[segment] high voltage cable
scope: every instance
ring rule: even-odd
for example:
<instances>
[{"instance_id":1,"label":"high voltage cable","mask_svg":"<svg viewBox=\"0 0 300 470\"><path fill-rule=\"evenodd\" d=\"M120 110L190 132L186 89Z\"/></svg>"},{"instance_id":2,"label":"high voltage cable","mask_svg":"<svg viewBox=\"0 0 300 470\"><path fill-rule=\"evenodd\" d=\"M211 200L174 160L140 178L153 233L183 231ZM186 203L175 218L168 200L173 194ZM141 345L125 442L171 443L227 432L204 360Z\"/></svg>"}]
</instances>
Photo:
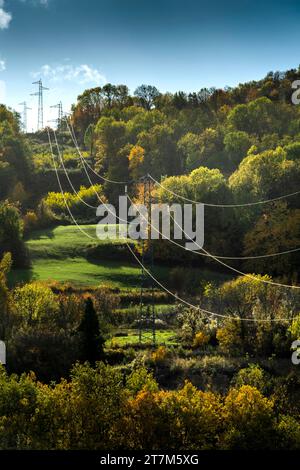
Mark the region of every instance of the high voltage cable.
<instances>
[{"instance_id":1,"label":"high voltage cable","mask_svg":"<svg viewBox=\"0 0 300 470\"><path fill-rule=\"evenodd\" d=\"M164 190L170 193L179 198L188 202L198 204L202 204L205 206L211 207L228 208L234 208L252 206L265 204L284 199L293 196L300 194L300 191L298 191L284 195L274 198L266 200L254 202L239 204L222 204L204 203L190 199L178 194L171 190L167 188L160 183L149 174L148 175L150 179L158 185Z\"/></svg>"},{"instance_id":2,"label":"high voltage cable","mask_svg":"<svg viewBox=\"0 0 300 470\"><path fill-rule=\"evenodd\" d=\"M74 187L66 169L64 164L62 155L59 147L57 138L55 130L53 130L54 137L58 153L59 157L60 160L67 178L70 185L73 191L82 203L88 207L92 209L97 209L97 206L93 206L88 203L81 198L81 197Z\"/></svg>"},{"instance_id":3,"label":"high voltage cable","mask_svg":"<svg viewBox=\"0 0 300 470\"><path fill-rule=\"evenodd\" d=\"M284 194L286 195L276 197L272 199L267 199L263 201L252 202L248 202L243 204L212 204L205 202L195 201L194 199L190 199L186 197L176 193L170 189L167 188L160 183L154 178L149 174L149 178L151 178L153 182L157 184L164 190L185 201L190 202L194 204L203 204L204 206L211 207L219 207L226 208L226 207L230 208L239 207L256 206L260 204L265 204L287 198L288 197L295 196L300 193L300 191L295 191L294 193Z\"/></svg>"},{"instance_id":4,"label":"high voltage cable","mask_svg":"<svg viewBox=\"0 0 300 470\"><path fill-rule=\"evenodd\" d=\"M114 184L119 184L123 185L126 184L130 184L135 181L132 180L128 181L118 181L109 179L102 176L96 172L88 162L85 162L87 166L96 176L105 181ZM67 118L65 118L71 135L74 143L76 147L80 153L81 154L79 147L77 139L75 133L74 128L71 122L70 121L69 123ZM84 158L82 155L82 158Z\"/></svg>"},{"instance_id":5,"label":"high voltage cable","mask_svg":"<svg viewBox=\"0 0 300 470\"><path fill-rule=\"evenodd\" d=\"M166 292L171 295L179 301L185 304L190 307L200 311L209 314L207 315L228 319L228 318L242 321L253 322L281 322L292 321L292 319L288 319L284 318L280 319L262 319L246 318L238 317L240 316L235 317L231 315L224 315L204 309L191 303L180 297L172 292L156 279L148 269L144 267L144 266L131 248L127 242L126 244L128 248L136 260L143 268L147 273L156 283L158 285ZM257 278L256 281L260 281Z\"/></svg>"},{"instance_id":6,"label":"high voltage cable","mask_svg":"<svg viewBox=\"0 0 300 470\"><path fill-rule=\"evenodd\" d=\"M61 183L58 173L55 161L52 145L49 129L47 128L48 137L52 158L54 167L59 187L64 200L65 205L74 223L83 234L91 239L96 240L96 238L91 236L84 231L78 224L73 215L70 209L65 196Z\"/></svg>"},{"instance_id":7,"label":"high voltage cable","mask_svg":"<svg viewBox=\"0 0 300 470\"><path fill-rule=\"evenodd\" d=\"M212 259L243 260L251 260L268 258L277 256L284 255L300 251L300 248L294 248L296 249L287 250L280 252L270 254L251 256L222 256L216 255L206 252L202 253L198 252L193 252L200 256L214 258ZM81 153L76 139L72 132L67 122L68 128L74 144L76 148L82 164L91 186L94 186L87 171L85 167L86 163L84 158ZM169 242L172 243L182 249L187 250L183 246L173 240L170 239ZM98 197L101 203L103 203L101 198L96 190L94 190ZM127 221L116 216L118 220L122 222L127 223ZM153 227L159 235L163 234L154 227ZM128 195L128 199L134 204L131 200ZM229 269L235 269L233 268L228 266ZM95 209L97 207L91 207ZM76 195L78 193L75 191Z\"/></svg>"},{"instance_id":8,"label":"high voltage cable","mask_svg":"<svg viewBox=\"0 0 300 470\"><path fill-rule=\"evenodd\" d=\"M242 321L261 323L270 322L290 322L293 320L291 318L271 319L260 319L248 318L236 317L229 315L224 315L204 309L199 306L193 304L180 297L172 292L153 276L151 272L143 265L134 252L131 248L129 244L126 242L127 247L130 251L136 260L153 280L159 286L166 292L180 302L190 307L208 315L221 318L229 318ZM73 215L69 207L62 187L57 169L53 152L51 140L49 130L47 129L50 148L57 179L61 193L68 211L74 223L83 234L90 239L96 240L98 238L92 237L83 230L79 225ZM255 278L256 282L260 280Z\"/></svg>"},{"instance_id":9,"label":"high voltage cable","mask_svg":"<svg viewBox=\"0 0 300 470\"><path fill-rule=\"evenodd\" d=\"M195 242L194 242L204 253L206 256L210 257L228 269L238 274L263 283L280 287L295 289L300 289L300 286L297 286L270 281L263 279L258 278L254 276L243 272L223 262L219 259L213 255L208 252L203 248ZM168 241L182 249L186 249L183 246L171 239ZM172 219L180 229L185 236L188 235L184 231L175 220L171 215ZM159 235L163 234L154 226L150 223L150 227L154 229ZM127 221L117 216L116 217L119 221L127 223ZM129 196L127 195L128 200L134 205L135 205ZM148 222L147 218L140 212L140 215ZM105 203L106 210L111 213L111 211ZM96 192L101 203L103 204L102 200L98 193ZM200 256L202 253L192 251ZM189 236L188 238L193 241Z\"/></svg>"},{"instance_id":10,"label":"high voltage cable","mask_svg":"<svg viewBox=\"0 0 300 470\"><path fill-rule=\"evenodd\" d=\"M260 279L250 274L245 273L227 264L220 260L219 259L208 252L203 248L195 242L188 236L188 237L187 238L191 241L208 256L210 257L225 267L241 275L260 282L272 285L289 288L294 289L300 289L300 286L296 286L287 284L279 283L262 279ZM171 215L170 216L171 218L176 224L180 229L185 236L187 236L187 235ZM155 229L158 234L163 235L160 231L155 228L151 223L150 227ZM174 241L170 239L169 241L179 246L184 249L186 249ZM140 214L147 222L147 218L140 211ZM132 204L134 204L131 200L129 196L128 197ZM197 253L199 252L194 252Z\"/></svg>"},{"instance_id":11,"label":"high voltage cable","mask_svg":"<svg viewBox=\"0 0 300 470\"><path fill-rule=\"evenodd\" d=\"M295 192L280 196L266 200L259 201L247 203L235 204L223 204L205 203L191 199L185 197L167 188L157 181L152 175L148 173L149 178L163 189L177 197L188 202L199 204L203 204L205 206L209 207L232 208L244 207L251 206L260 205L273 202L280 200L300 194L300 190ZM86 161L86 164L91 171L98 177L105 181L116 184L129 184L134 182L134 180L124 182L124 181L111 180L105 177L94 171L94 170ZM70 130L74 142L80 153L80 151L77 140L72 123L70 122L71 129Z\"/></svg>"}]
</instances>

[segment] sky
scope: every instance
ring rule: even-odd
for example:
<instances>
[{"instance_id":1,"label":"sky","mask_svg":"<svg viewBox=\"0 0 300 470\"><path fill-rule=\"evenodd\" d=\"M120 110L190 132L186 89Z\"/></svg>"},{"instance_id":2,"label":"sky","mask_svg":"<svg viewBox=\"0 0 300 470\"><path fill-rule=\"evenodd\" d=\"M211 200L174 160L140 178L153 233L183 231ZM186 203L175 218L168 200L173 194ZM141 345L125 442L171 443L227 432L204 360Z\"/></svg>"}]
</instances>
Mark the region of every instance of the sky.
<instances>
[{"instance_id":1,"label":"sky","mask_svg":"<svg viewBox=\"0 0 300 470\"><path fill-rule=\"evenodd\" d=\"M68 111L78 95L86 89L107 83L126 84L133 93L137 86L144 83L154 85L162 92L197 91L203 87L222 87L262 78L270 71L297 68L300 62L300 0L226 0L151 0L0 0L0 101L20 112L22 108L19 103L26 101L28 106L28 131L37 127L37 98L29 95L38 89L32 82L42 78L44 86L50 89L44 93L45 112L44 123L56 118L56 110L49 107L62 101L64 110Z\"/></svg>"}]
</instances>

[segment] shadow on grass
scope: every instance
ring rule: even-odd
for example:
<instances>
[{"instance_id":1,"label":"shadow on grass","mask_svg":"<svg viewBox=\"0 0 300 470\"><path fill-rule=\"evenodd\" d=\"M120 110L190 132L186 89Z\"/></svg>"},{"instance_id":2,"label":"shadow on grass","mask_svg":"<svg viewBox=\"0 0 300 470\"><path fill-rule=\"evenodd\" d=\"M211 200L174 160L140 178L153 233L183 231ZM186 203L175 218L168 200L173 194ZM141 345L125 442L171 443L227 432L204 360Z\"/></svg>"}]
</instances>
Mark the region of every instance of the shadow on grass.
<instances>
[{"instance_id":1,"label":"shadow on grass","mask_svg":"<svg viewBox=\"0 0 300 470\"><path fill-rule=\"evenodd\" d=\"M28 237L25 238L25 242L35 240L39 240L47 238L52 239L55 237L54 230L57 227L53 227L48 229L43 229L35 231L29 234Z\"/></svg>"},{"instance_id":2,"label":"shadow on grass","mask_svg":"<svg viewBox=\"0 0 300 470\"><path fill-rule=\"evenodd\" d=\"M31 268L27 268L29 269L15 269L8 274L7 279L9 288L12 288L19 284L29 283L34 281L38 278L37 276Z\"/></svg>"}]
</instances>

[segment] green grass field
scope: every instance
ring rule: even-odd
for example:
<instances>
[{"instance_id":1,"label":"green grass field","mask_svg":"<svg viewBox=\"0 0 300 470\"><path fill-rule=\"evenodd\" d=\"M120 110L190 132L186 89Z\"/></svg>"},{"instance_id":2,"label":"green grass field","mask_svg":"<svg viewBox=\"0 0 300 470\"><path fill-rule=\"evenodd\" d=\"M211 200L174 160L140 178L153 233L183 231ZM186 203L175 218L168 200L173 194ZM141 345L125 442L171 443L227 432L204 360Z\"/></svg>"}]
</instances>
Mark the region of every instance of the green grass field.
<instances>
[{"instance_id":1,"label":"green grass field","mask_svg":"<svg viewBox=\"0 0 300 470\"><path fill-rule=\"evenodd\" d=\"M100 244L108 245L115 244L123 244L125 241L117 240L99 240L96 235L96 225L86 225L77 227L73 225L69 225L67 226L59 226L52 229L45 230L41 230L34 232L26 243L27 247L30 252L31 258L35 259L48 258L62 259L76 257L82 255L87 248L96 246Z\"/></svg>"},{"instance_id":2,"label":"green grass field","mask_svg":"<svg viewBox=\"0 0 300 470\"><path fill-rule=\"evenodd\" d=\"M135 289L139 288L140 276L140 267L133 258L132 262L116 258L112 259L108 256L97 261L86 258L86 251L100 244L108 246L108 251L112 244L125 244L120 240L100 240L96 238L96 225L87 225L78 227L69 225L70 226L61 226L51 229L35 231L25 243L29 251L31 260L31 268L15 270L9 275L9 283L13 285L34 280L41 281L57 281L63 283L70 283L81 286L90 286L109 285L113 287ZM201 280L221 282L227 278L222 274L206 269L194 268L195 277ZM165 266L155 266L154 275L163 283L168 283L170 267Z\"/></svg>"},{"instance_id":3,"label":"green grass field","mask_svg":"<svg viewBox=\"0 0 300 470\"><path fill-rule=\"evenodd\" d=\"M98 240L96 237L96 225L77 226L60 226L53 229L41 230L34 233L26 243L32 261L32 265L30 269L24 269L14 270L10 276L10 283L14 284L26 281L39 280L44 281L53 280L64 283L72 283L76 285L97 286L101 284L108 284L114 287L125 288L135 288L138 283L140 272L139 267L134 263L123 263L116 261L104 260L100 262L89 261L83 256L86 250L99 244L124 243L118 240L113 242L110 240Z\"/></svg>"},{"instance_id":4,"label":"green grass field","mask_svg":"<svg viewBox=\"0 0 300 470\"><path fill-rule=\"evenodd\" d=\"M106 345L108 347L116 347L133 346L139 344L139 335L138 330L131 330L129 329L124 332L124 336L116 336L111 339L107 340ZM156 330L156 344L161 345L174 346L178 344L176 337L176 333L171 330ZM148 335L143 338L143 343L152 343L152 336L150 332Z\"/></svg>"}]
</instances>

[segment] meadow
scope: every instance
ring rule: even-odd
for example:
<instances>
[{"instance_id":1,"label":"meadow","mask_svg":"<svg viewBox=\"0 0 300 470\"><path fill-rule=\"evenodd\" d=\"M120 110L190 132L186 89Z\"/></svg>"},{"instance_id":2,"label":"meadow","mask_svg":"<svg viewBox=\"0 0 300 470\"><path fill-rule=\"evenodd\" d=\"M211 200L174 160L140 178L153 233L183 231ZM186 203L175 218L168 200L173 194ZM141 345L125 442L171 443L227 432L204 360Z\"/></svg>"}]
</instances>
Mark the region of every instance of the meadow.
<instances>
[{"instance_id":1,"label":"meadow","mask_svg":"<svg viewBox=\"0 0 300 470\"><path fill-rule=\"evenodd\" d=\"M26 242L31 262L30 269L14 269L9 276L10 285L32 281L56 281L62 283L74 284L76 286L92 286L107 285L113 288L126 289L138 289L140 282L140 267L134 259L130 262L130 256L123 260L113 253L112 248L124 245L125 240L100 240L96 238L96 225L81 225L77 227L73 225L67 225L44 230L39 230L32 233ZM199 279L199 286L201 280L219 282L227 278L222 274L206 269L194 268L195 277ZM166 266L155 266L154 273L159 280L168 284L170 268ZM89 251L98 246L103 246L103 254L101 259L94 259L88 256Z\"/></svg>"}]
</instances>

